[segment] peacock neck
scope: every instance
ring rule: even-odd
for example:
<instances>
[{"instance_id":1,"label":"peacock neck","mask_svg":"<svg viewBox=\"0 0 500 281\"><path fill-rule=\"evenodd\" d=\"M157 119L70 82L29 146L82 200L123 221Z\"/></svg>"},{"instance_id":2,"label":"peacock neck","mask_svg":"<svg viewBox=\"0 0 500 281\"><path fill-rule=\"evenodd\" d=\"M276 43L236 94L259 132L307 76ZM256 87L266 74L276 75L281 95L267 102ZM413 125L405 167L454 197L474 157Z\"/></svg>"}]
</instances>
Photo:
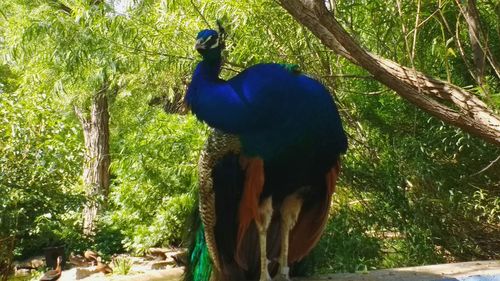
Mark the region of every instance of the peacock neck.
<instances>
[{"instance_id":1,"label":"peacock neck","mask_svg":"<svg viewBox=\"0 0 500 281\"><path fill-rule=\"evenodd\" d=\"M206 57L198 64L197 71L200 78L211 80L216 80L220 79L218 77L220 72L222 60L220 56L216 57Z\"/></svg>"}]
</instances>

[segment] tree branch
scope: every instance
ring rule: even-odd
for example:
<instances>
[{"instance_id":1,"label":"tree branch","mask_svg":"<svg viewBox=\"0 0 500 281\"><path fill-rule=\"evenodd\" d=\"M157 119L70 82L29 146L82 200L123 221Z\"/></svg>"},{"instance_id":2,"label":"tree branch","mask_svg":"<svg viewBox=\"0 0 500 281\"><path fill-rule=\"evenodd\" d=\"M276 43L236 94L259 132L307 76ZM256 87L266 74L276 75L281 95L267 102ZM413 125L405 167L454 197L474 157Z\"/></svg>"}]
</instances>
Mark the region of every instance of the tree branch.
<instances>
[{"instance_id":1,"label":"tree branch","mask_svg":"<svg viewBox=\"0 0 500 281\"><path fill-rule=\"evenodd\" d=\"M457 7L458 5L460 11L466 20L473 57L474 67L474 77L478 84L483 86L484 80L484 73L486 52L484 52L481 45L480 36L481 38L480 29L479 15L475 5L475 0L468 0L467 6L464 8L460 2L456 1Z\"/></svg>"},{"instance_id":2,"label":"tree branch","mask_svg":"<svg viewBox=\"0 0 500 281\"><path fill-rule=\"evenodd\" d=\"M464 17L468 26L471 45L473 52L473 59L476 67L475 72L477 81L481 86L484 79L484 70L486 58L490 63L490 64L498 78L500 78L500 66L492 54L488 45L486 42L482 43L481 38L486 38L482 29L481 28L479 11L476 6L476 0L468 0L465 9L458 0L454 0L459 8L460 12Z\"/></svg>"},{"instance_id":3,"label":"tree branch","mask_svg":"<svg viewBox=\"0 0 500 281\"><path fill-rule=\"evenodd\" d=\"M345 30L340 24L328 11L324 5L323 0L279 0L282 6L296 19L307 27L328 47L352 62L364 68L369 72L379 81L407 100L425 111L449 124L456 126L500 147L500 118L491 111L484 103L471 93L450 83L436 79L387 59L382 58L363 49ZM444 100L451 102L453 107L441 102Z\"/></svg>"}]
</instances>

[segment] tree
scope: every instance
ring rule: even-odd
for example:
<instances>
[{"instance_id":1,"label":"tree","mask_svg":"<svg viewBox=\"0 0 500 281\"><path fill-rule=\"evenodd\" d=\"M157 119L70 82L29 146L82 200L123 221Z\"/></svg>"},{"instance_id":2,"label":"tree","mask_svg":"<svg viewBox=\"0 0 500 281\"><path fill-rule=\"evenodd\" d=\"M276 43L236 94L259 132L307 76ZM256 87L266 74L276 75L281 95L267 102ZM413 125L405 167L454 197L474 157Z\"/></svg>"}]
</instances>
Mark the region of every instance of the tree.
<instances>
[{"instance_id":1,"label":"tree","mask_svg":"<svg viewBox=\"0 0 500 281\"><path fill-rule=\"evenodd\" d=\"M325 1L319 0L312 1L292 0L280 0L281 5L293 16L312 31L325 45L350 61L364 68L376 79L397 93L404 98L427 112L449 124L456 126L493 144L500 146L500 117L474 94L449 82L433 78L418 71L414 68L407 67L369 52L353 39L325 6ZM493 60L489 60L495 71L499 70ZM476 73L483 73L481 65ZM500 78L500 73L496 72L497 78ZM471 37L477 38L472 32Z\"/></svg>"},{"instance_id":2,"label":"tree","mask_svg":"<svg viewBox=\"0 0 500 281\"><path fill-rule=\"evenodd\" d=\"M86 187L88 199L83 212L83 226L84 234L91 235L95 234L97 217L106 201L109 193L110 179L110 172L109 170L111 161L109 151L109 112L107 86L106 82L102 89L96 93L92 98L91 107L89 116L85 116L80 108L75 105L75 112L79 119L83 129L84 139L86 149L83 176L84 183Z\"/></svg>"},{"instance_id":3,"label":"tree","mask_svg":"<svg viewBox=\"0 0 500 281\"><path fill-rule=\"evenodd\" d=\"M5 62L20 73L23 88L35 95L49 95L59 101L61 105L74 112L81 124L85 149L85 154L82 172L87 199L83 212L83 229L86 234L95 234L97 217L105 207L110 186L110 140L110 120L113 110L113 105L117 99L134 99L134 103L147 104L156 97L165 100L179 100L178 96L183 94L184 82L193 60L184 54L191 53L191 42L184 44L185 48L178 48L180 40L188 41L190 37L179 38L178 25L170 25L168 21L161 25L156 24L161 17L164 7L152 1L141 1L130 10L123 14L118 13L108 1L33 1L11 0L0 3L1 16L6 20L1 23L4 38L2 53L8 58ZM180 12L174 9L173 13Z\"/></svg>"},{"instance_id":4,"label":"tree","mask_svg":"<svg viewBox=\"0 0 500 281\"><path fill-rule=\"evenodd\" d=\"M116 79L117 69L123 66L123 61L116 57L116 53L106 40L106 36L115 32L114 18L107 15L106 5L97 0L89 4L75 2L71 5L56 1L34 1L30 3L22 1L8 1L0 6L6 19L6 39L7 53L13 59L9 62L19 70L25 80L33 79L33 83L23 83L24 88L30 87L33 93L56 94L65 106L73 106L82 126L86 149L84 160L83 179L88 199L84 209L84 232L91 235L94 231L96 218L109 191L109 168L110 164L109 143L109 109L108 100L116 95L119 88Z\"/></svg>"}]
</instances>

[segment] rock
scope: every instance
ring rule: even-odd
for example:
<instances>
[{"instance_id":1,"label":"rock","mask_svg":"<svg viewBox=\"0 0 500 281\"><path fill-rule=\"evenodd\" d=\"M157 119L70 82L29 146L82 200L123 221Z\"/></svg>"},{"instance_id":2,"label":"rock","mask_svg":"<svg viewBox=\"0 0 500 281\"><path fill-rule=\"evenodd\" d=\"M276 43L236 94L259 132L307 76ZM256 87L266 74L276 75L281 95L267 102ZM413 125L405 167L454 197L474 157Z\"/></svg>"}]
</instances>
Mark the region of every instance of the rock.
<instances>
[{"instance_id":1,"label":"rock","mask_svg":"<svg viewBox=\"0 0 500 281\"><path fill-rule=\"evenodd\" d=\"M166 253L168 250L160 248L150 248L148 251L151 256L154 257L155 260L164 260L167 258Z\"/></svg>"},{"instance_id":2,"label":"rock","mask_svg":"<svg viewBox=\"0 0 500 281\"><path fill-rule=\"evenodd\" d=\"M22 268L15 268L14 275L14 276L18 277L25 276L30 276L32 272L32 269Z\"/></svg>"},{"instance_id":3,"label":"rock","mask_svg":"<svg viewBox=\"0 0 500 281\"><path fill-rule=\"evenodd\" d=\"M165 260L167 261L162 261L152 262L150 268L153 270L165 269L174 265L175 264L174 260Z\"/></svg>"},{"instance_id":4,"label":"rock","mask_svg":"<svg viewBox=\"0 0 500 281\"><path fill-rule=\"evenodd\" d=\"M83 256L79 255L73 255L71 254L69 258L69 263L70 263L75 266L82 267L87 267L91 265L91 263L86 261L86 260Z\"/></svg>"},{"instance_id":5,"label":"rock","mask_svg":"<svg viewBox=\"0 0 500 281\"><path fill-rule=\"evenodd\" d=\"M177 266L186 266L187 264L188 259L187 258L187 251L184 251L171 255L171 257L175 262Z\"/></svg>"},{"instance_id":6,"label":"rock","mask_svg":"<svg viewBox=\"0 0 500 281\"><path fill-rule=\"evenodd\" d=\"M37 269L46 266L44 258L41 256L35 256L28 259L21 261L17 261L13 263L13 265L15 268L22 269Z\"/></svg>"},{"instance_id":7,"label":"rock","mask_svg":"<svg viewBox=\"0 0 500 281\"><path fill-rule=\"evenodd\" d=\"M92 265L94 265L97 263L97 259L99 258L98 252L97 254L95 251L90 250L86 250L84 253L84 257L86 261L91 262Z\"/></svg>"},{"instance_id":8,"label":"rock","mask_svg":"<svg viewBox=\"0 0 500 281\"><path fill-rule=\"evenodd\" d=\"M83 268L76 268L75 275L75 279L78 280L83 279L95 273L95 272L96 271Z\"/></svg>"},{"instance_id":9,"label":"rock","mask_svg":"<svg viewBox=\"0 0 500 281\"><path fill-rule=\"evenodd\" d=\"M30 262L31 266L36 269L40 268L45 266L45 262L42 257L35 257L30 260Z\"/></svg>"}]
</instances>

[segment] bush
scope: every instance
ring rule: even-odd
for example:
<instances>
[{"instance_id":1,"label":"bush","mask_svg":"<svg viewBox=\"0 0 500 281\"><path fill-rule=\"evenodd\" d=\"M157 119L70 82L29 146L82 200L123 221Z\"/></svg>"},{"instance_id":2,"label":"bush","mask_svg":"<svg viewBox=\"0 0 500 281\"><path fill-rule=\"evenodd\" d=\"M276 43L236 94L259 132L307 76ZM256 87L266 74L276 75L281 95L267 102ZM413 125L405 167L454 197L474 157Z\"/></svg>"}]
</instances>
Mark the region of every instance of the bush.
<instances>
[{"instance_id":1,"label":"bush","mask_svg":"<svg viewBox=\"0 0 500 281\"><path fill-rule=\"evenodd\" d=\"M110 223L118 228L124 237L122 242L125 249L138 253L144 253L149 247L160 246L181 245L185 221L194 206L194 198L193 193L197 184L197 165L199 153L205 137L205 128L191 116L168 115L156 108L147 107L133 113L134 117L125 118L120 120L128 120L128 125L119 128L116 134L120 136L113 146L121 152L116 154L112 164L112 172L115 179L112 184L110 199L111 204L107 216ZM120 112L119 114L127 115L129 112Z\"/></svg>"},{"instance_id":2,"label":"bush","mask_svg":"<svg viewBox=\"0 0 500 281\"><path fill-rule=\"evenodd\" d=\"M16 237L16 246L15 255L24 256L40 251L44 247L57 245L62 243L73 230L69 230L76 221L75 217L71 218L67 215L77 213L83 202L82 193L74 189L74 185L78 180L79 169L82 162L82 147L80 141L79 129L75 121L57 108L51 100L43 94L26 96L20 91L10 93L1 93L2 97L0 101L0 143L0 237L11 235Z\"/></svg>"}]
</instances>

